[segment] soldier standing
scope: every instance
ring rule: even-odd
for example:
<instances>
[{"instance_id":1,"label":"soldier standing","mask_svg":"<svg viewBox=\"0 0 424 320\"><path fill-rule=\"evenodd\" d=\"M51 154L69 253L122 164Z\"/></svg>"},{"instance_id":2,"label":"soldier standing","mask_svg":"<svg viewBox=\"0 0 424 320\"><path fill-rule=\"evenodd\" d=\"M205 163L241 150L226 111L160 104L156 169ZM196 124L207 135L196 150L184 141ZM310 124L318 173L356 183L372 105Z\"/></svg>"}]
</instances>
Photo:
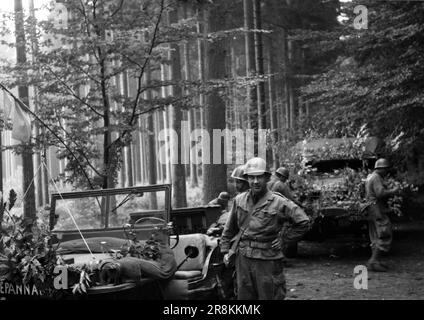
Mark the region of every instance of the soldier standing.
<instances>
[{"instance_id":1,"label":"soldier standing","mask_svg":"<svg viewBox=\"0 0 424 320\"><path fill-rule=\"evenodd\" d=\"M231 178L233 178L235 182L235 187L238 194L247 191L249 188L249 184L248 180L244 177L244 165L240 165L234 169L231 175Z\"/></svg>"},{"instance_id":2,"label":"soldier standing","mask_svg":"<svg viewBox=\"0 0 424 320\"><path fill-rule=\"evenodd\" d=\"M221 214L216 222L212 223L209 227L206 233L207 235L214 236L220 236L224 227L225 224L228 218L229 213L227 210L228 202L230 198L229 193L224 191L219 194L218 198L216 198L209 202L208 205L220 205L221 207Z\"/></svg>"},{"instance_id":3,"label":"soldier standing","mask_svg":"<svg viewBox=\"0 0 424 320\"><path fill-rule=\"evenodd\" d=\"M390 251L392 240L392 227L391 222L387 214L390 210L387 204L387 200L389 197L399 193L400 189L398 187L391 189L387 189L384 184L384 179L388 174L390 166L389 162L385 159L381 158L376 161L374 169L374 172L367 177L365 187L366 195L366 199L369 204L367 208L369 223L369 235L371 243L372 255L367 264L367 267L371 270L379 272L384 272L388 270L387 265L381 262L381 253Z\"/></svg>"},{"instance_id":4,"label":"soldier standing","mask_svg":"<svg viewBox=\"0 0 424 320\"><path fill-rule=\"evenodd\" d=\"M238 194L248 190L249 186L248 181L244 177L244 166L242 165L235 168L232 173L231 177L235 182L235 187ZM209 228L206 233L211 236L221 236L223 229L228 218L229 213L227 210L223 210L221 215L216 222L213 223ZM227 194L226 192L223 197L221 192L221 199L222 197L226 198ZM214 200L208 204L210 205Z\"/></svg>"},{"instance_id":5,"label":"soldier standing","mask_svg":"<svg viewBox=\"0 0 424 320\"><path fill-rule=\"evenodd\" d=\"M286 167L281 167L277 169L275 173L276 179L272 180L268 183L268 186L269 190L280 193L282 195L288 199L294 202L298 205L301 206L301 205L294 197L287 182L289 178L289 171Z\"/></svg>"},{"instance_id":6,"label":"soldier standing","mask_svg":"<svg viewBox=\"0 0 424 320\"><path fill-rule=\"evenodd\" d=\"M301 208L292 202L268 190L267 184L271 174L267 168L266 162L261 158L252 158L245 165L245 176L249 182L250 190L235 197L229 216L222 235L221 250L224 255L224 261L227 266L234 255L237 280L238 300L253 299L268 300L284 299L286 291L283 267L283 257L280 238L284 221L291 221L291 228L285 233L283 241L289 243L298 241L309 230L309 218ZM233 238L237 239L231 244Z\"/></svg>"}]
</instances>

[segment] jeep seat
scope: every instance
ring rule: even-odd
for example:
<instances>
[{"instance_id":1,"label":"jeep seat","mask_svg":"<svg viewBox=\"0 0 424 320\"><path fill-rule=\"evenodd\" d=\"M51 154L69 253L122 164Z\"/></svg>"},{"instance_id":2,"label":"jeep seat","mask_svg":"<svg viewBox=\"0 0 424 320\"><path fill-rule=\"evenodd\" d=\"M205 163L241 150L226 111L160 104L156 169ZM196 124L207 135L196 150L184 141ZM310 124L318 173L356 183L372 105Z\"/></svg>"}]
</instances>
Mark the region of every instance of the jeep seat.
<instances>
[{"instance_id":1,"label":"jeep seat","mask_svg":"<svg viewBox=\"0 0 424 320\"><path fill-rule=\"evenodd\" d=\"M177 265L181 264L186 258L186 255L184 251L187 246L193 246L197 248L199 252L198 256L194 258L188 258L181 266L177 271L174 276L177 279L187 279L192 281L200 279L203 277L207 270L205 270L205 262L209 251L208 249L214 244L210 243L209 237L204 234L197 233L193 234L180 235L179 243L173 250L175 258ZM171 248L173 244L171 241Z\"/></svg>"}]
</instances>

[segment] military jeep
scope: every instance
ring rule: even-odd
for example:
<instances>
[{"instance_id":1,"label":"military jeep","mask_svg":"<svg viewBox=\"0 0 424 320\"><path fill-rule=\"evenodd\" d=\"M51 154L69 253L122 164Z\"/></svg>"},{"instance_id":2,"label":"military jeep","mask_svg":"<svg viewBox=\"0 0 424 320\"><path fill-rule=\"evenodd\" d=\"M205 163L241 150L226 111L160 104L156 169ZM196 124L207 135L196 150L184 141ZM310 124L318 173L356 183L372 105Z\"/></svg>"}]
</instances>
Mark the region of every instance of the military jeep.
<instances>
[{"instance_id":1,"label":"military jeep","mask_svg":"<svg viewBox=\"0 0 424 320\"><path fill-rule=\"evenodd\" d=\"M212 238L204 234L196 233L180 235L173 232L171 218L171 185L154 185L154 186L122 188L51 194L50 220L51 240L61 267L69 271L69 277L65 280L67 286L63 286L64 279L59 279L60 289L56 290L55 299L129 299L152 300L169 299L180 300L229 298L233 290L226 288L224 279L231 271L225 268L216 238ZM30 294L16 290L21 285L10 283L1 283L3 290L7 284L8 291L2 290L0 297L8 299L29 299ZM44 298L43 289L39 287L31 297Z\"/></svg>"}]
</instances>

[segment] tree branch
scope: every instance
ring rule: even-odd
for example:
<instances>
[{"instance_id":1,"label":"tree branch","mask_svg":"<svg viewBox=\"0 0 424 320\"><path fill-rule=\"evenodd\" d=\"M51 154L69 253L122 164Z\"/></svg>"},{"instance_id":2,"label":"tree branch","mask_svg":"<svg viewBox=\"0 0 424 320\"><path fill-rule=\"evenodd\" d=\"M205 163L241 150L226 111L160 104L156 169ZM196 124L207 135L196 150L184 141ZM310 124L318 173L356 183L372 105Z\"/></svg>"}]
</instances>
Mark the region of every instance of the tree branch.
<instances>
[{"instance_id":1,"label":"tree branch","mask_svg":"<svg viewBox=\"0 0 424 320\"><path fill-rule=\"evenodd\" d=\"M164 0L161 0L160 6L160 10L157 21L156 21L154 30L150 47L148 52L148 56L145 61L141 68L140 73L138 77L138 88L137 93L135 99L131 117L128 124L129 127L132 127L133 123L138 117L138 115L136 115L136 111L142 90L141 87L141 80L143 76L146 67L150 60L150 57L156 44L156 39L159 28L159 25L162 19L162 15L164 10ZM120 141L131 131L127 129L121 133L119 137L114 140L107 148L110 148L119 141Z\"/></svg>"},{"instance_id":2,"label":"tree branch","mask_svg":"<svg viewBox=\"0 0 424 320\"><path fill-rule=\"evenodd\" d=\"M112 13L110 17L112 18L113 16L119 12L123 5L124 1L125 0L121 0L121 1L117 9Z\"/></svg>"},{"instance_id":3,"label":"tree branch","mask_svg":"<svg viewBox=\"0 0 424 320\"><path fill-rule=\"evenodd\" d=\"M104 175L99 172L91 163L84 153L84 152L81 151L79 152L82 156L87 162L87 164L98 176L103 177ZM69 136L71 136L62 124L60 120L60 118L58 118L58 120L59 126L64 133ZM74 141L72 141L77 148L77 150L82 150L83 148Z\"/></svg>"},{"instance_id":4,"label":"tree branch","mask_svg":"<svg viewBox=\"0 0 424 320\"><path fill-rule=\"evenodd\" d=\"M89 104L77 95L61 78L47 65L44 66L47 67L50 72L71 94L71 95L79 101L86 106L92 111L99 116L102 117L103 115L96 110Z\"/></svg>"}]
</instances>

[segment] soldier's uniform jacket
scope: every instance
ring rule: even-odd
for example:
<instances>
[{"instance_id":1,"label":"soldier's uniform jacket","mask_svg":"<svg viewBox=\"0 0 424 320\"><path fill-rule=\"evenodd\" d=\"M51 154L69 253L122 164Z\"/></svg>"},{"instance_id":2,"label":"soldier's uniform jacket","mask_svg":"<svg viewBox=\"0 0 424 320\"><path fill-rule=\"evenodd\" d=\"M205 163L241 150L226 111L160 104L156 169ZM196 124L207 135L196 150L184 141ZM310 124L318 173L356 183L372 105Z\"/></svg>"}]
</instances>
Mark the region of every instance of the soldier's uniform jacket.
<instances>
[{"instance_id":1,"label":"soldier's uniform jacket","mask_svg":"<svg viewBox=\"0 0 424 320\"><path fill-rule=\"evenodd\" d=\"M231 240L236 236L248 215L251 214L250 220L240 240L238 251L241 255L251 258L269 260L280 259L284 257L282 251L272 249L272 241L281 236L281 233L284 222L291 222L291 227L283 234L283 241L287 243L298 241L309 230L309 218L302 209L292 202L270 191L269 191L254 205L250 190L239 195L235 198L226 224L221 239L221 251L226 254L231 246Z\"/></svg>"},{"instance_id":2,"label":"soldier's uniform jacket","mask_svg":"<svg viewBox=\"0 0 424 320\"><path fill-rule=\"evenodd\" d=\"M377 204L381 211L387 211L388 209L387 202L387 198L393 194L391 191L386 188L383 178L376 172L374 172L367 176L365 188L367 202L373 204Z\"/></svg>"}]
</instances>

